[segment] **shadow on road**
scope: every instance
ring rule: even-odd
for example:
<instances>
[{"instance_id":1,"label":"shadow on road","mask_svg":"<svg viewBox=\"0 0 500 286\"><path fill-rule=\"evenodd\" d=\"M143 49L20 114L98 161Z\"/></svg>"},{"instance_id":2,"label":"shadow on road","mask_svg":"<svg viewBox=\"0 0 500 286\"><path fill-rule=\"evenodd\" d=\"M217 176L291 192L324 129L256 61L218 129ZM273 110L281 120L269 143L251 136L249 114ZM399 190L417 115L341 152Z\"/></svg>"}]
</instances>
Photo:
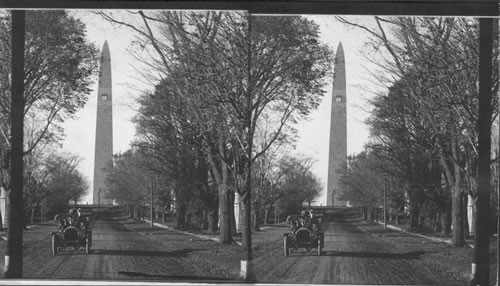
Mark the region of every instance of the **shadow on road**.
<instances>
[{"instance_id":1,"label":"shadow on road","mask_svg":"<svg viewBox=\"0 0 500 286\"><path fill-rule=\"evenodd\" d=\"M420 259L424 255L431 252L419 251L403 253L391 253L369 252L363 252L341 251L324 251L321 256L326 256L349 257L371 258L388 259Z\"/></svg>"},{"instance_id":2,"label":"shadow on road","mask_svg":"<svg viewBox=\"0 0 500 286\"><path fill-rule=\"evenodd\" d=\"M365 258L386 259L420 259L422 256L432 252L419 251L403 253L392 253L370 252L363 252L341 251L324 251L323 249L321 256L347 257ZM311 251L304 251L292 252L289 254L293 257L294 256L317 256L315 248Z\"/></svg>"},{"instance_id":3,"label":"shadow on road","mask_svg":"<svg viewBox=\"0 0 500 286\"><path fill-rule=\"evenodd\" d=\"M94 249L91 254L96 255L117 255L140 256L144 256L155 257L159 256L166 257L186 257L190 252L202 250L204 249L186 249L171 251L155 251L133 250L104 250Z\"/></svg>"},{"instance_id":4,"label":"shadow on road","mask_svg":"<svg viewBox=\"0 0 500 286\"><path fill-rule=\"evenodd\" d=\"M152 228L148 226L148 227L133 228L135 229L132 231L139 232L166 232L166 230L165 229L156 227Z\"/></svg>"},{"instance_id":5,"label":"shadow on road","mask_svg":"<svg viewBox=\"0 0 500 286\"><path fill-rule=\"evenodd\" d=\"M196 276L191 276L175 275L155 274L139 272L125 271L119 271L118 274L125 275L133 277L141 277L156 278L160 279L177 280L197 280L198 282L206 280L215 281L213 280L226 281L234 281L234 280L226 278L214 277L208 277L202 276L204 277Z\"/></svg>"}]
</instances>

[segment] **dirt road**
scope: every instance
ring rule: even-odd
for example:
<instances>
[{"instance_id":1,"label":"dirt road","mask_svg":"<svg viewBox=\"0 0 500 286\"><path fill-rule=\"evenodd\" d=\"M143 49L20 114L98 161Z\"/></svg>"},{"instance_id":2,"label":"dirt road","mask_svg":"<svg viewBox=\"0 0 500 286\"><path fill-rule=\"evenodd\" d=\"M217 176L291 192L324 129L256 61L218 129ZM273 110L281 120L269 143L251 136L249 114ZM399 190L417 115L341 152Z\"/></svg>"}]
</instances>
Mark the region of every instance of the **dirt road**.
<instances>
[{"instance_id":1,"label":"dirt road","mask_svg":"<svg viewBox=\"0 0 500 286\"><path fill-rule=\"evenodd\" d=\"M401 246L389 244L376 236L370 226L364 222L351 219L340 214L335 221L324 224L325 234L325 244L323 256L317 256L314 250L310 252L293 253L288 257L283 256L282 239L274 241L271 246L261 250L254 262L254 269L258 276L258 282L265 282L320 284L324 283L333 284L376 284L419 285L459 285L463 283L427 261L419 258L426 253L422 251L409 251Z\"/></svg>"},{"instance_id":2,"label":"dirt road","mask_svg":"<svg viewBox=\"0 0 500 286\"><path fill-rule=\"evenodd\" d=\"M92 223L93 235L93 251L89 256L82 250L71 250L52 256L49 233L57 228L55 224L41 225L26 231L25 239L24 278L33 279L138 280L229 282L238 278L240 259L245 256L242 248L236 245L222 245L210 240L206 240L160 228L151 229L147 223L129 220L117 210L103 215ZM323 256L318 256L314 250L310 252L293 253L288 257L284 257L282 234L288 229L284 227L271 227L254 234L254 269L258 282L280 283L335 284L462 285L463 281L458 280L437 265L430 263L428 259L421 259L429 252L414 246L410 250L402 244L393 245L384 240L379 226L371 225L340 212L333 222L324 223L325 243Z\"/></svg>"},{"instance_id":3,"label":"dirt road","mask_svg":"<svg viewBox=\"0 0 500 286\"><path fill-rule=\"evenodd\" d=\"M218 274L214 276L212 267L209 262L200 259L191 252L205 250L211 242L199 240L193 242L189 236L158 230L164 236L162 240L152 240L150 236L158 234L142 222L135 226L124 218L117 217L118 213L101 214L100 219L92 223L93 239L92 251L90 255L85 254L84 250L73 250L61 251L56 257L51 253L50 232L58 228L54 225L39 226L25 232L25 239L24 278L33 279L79 279L90 280L94 279L107 280L129 280L133 279L148 280L170 280L211 281L212 279L223 280L227 278Z\"/></svg>"}]
</instances>

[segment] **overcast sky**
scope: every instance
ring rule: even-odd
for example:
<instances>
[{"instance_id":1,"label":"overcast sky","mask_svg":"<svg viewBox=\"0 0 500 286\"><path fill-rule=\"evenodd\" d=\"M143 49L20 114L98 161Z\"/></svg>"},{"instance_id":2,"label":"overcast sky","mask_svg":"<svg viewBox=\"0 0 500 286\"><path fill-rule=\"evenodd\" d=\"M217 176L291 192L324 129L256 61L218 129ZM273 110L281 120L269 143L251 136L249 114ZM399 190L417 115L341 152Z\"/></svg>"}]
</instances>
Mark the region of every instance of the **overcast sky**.
<instances>
[{"instance_id":1,"label":"overcast sky","mask_svg":"<svg viewBox=\"0 0 500 286\"><path fill-rule=\"evenodd\" d=\"M130 30L114 26L88 11L72 11L76 17L80 18L87 26L88 39L93 42L101 49L104 41L108 41L111 55L113 90L113 143L114 153L127 151L134 136L135 128L130 119L135 115L134 107L135 99L141 93L137 90L153 88L140 81L134 68L139 64L128 54L127 48L134 37ZM358 30L354 30L339 23L331 16L307 16L321 26L321 40L329 45L335 51L340 40L344 48L346 64L347 86L347 148L348 154L355 154L363 150L363 146L367 141L369 133L364 121L368 117L366 99L372 96L366 90L373 90L374 85L368 81L369 76L366 70L371 68L360 52L366 40L366 35ZM301 123L297 126L299 138L294 152L312 157L316 161L312 171L322 180L324 192L326 188L328 165L328 149L330 118L331 95L332 85L330 84L318 109L312 112L309 120ZM65 127L66 138L63 144L63 149L80 155L82 159L80 170L87 177L90 186L89 195L83 202L90 200L92 191L97 98L97 82L86 105L77 115L77 119L66 122ZM356 21L368 21L372 17L357 16ZM318 200L318 204L325 204L326 198L324 193Z\"/></svg>"}]
</instances>

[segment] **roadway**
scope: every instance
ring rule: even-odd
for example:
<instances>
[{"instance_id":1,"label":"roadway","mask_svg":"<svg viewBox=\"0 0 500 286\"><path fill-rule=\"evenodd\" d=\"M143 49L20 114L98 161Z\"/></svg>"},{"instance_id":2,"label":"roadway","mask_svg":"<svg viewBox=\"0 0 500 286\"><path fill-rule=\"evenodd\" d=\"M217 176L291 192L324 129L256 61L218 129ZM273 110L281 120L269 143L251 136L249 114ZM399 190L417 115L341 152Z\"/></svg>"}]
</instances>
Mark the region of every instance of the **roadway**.
<instances>
[{"instance_id":1,"label":"roadway","mask_svg":"<svg viewBox=\"0 0 500 286\"><path fill-rule=\"evenodd\" d=\"M55 224L41 225L25 231L24 277L29 279L128 280L144 280L210 282L229 282L238 278L239 268L239 261L244 253L238 245L223 246L214 241L200 239L184 234L158 228L152 229L145 222L135 222L125 217L120 211L116 210L103 212L97 220L92 222L93 236L92 252L88 255L82 250L69 250L60 252L57 256L52 256L50 232L58 229ZM323 225L325 232L325 245L322 256L317 256L316 251L293 253L288 257L284 257L282 236L287 227L275 227L255 234L253 270L256 272L257 282L277 283L330 284L357 284L456 285L461 283L421 258L425 251L409 251L402 247L390 244L366 230L367 224L349 215L349 211L340 211L335 215L334 220Z\"/></svg>"}]
</instances>

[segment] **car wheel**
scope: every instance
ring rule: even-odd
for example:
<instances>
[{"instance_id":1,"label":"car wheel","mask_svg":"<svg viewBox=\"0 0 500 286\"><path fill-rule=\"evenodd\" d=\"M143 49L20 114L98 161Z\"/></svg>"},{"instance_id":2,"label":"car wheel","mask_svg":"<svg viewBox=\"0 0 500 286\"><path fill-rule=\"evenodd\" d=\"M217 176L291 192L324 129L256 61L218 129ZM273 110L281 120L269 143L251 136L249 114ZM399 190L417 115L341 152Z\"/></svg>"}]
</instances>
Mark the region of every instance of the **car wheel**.
<instances>
[{"instance_id":1,"label":"car wheel","mask_svg":"<svg viewBox=\"0 0 500 286\"><path fill-rule=\"evenodd\" d=\"M284 236L284 254L287 258L289 255L289 248L288 237L286 236Z\"/></svg>"},{"instance_id":2,"label":"car wheel","mask_svg":"<svg viewBox=\"0 0 500 286\"><path fill-rule=\"evenodd\" d=\"M56 256L58 251L57 238L55 234L52 234L52 251L54 256Z\"/></svg>"}]
</instances>

